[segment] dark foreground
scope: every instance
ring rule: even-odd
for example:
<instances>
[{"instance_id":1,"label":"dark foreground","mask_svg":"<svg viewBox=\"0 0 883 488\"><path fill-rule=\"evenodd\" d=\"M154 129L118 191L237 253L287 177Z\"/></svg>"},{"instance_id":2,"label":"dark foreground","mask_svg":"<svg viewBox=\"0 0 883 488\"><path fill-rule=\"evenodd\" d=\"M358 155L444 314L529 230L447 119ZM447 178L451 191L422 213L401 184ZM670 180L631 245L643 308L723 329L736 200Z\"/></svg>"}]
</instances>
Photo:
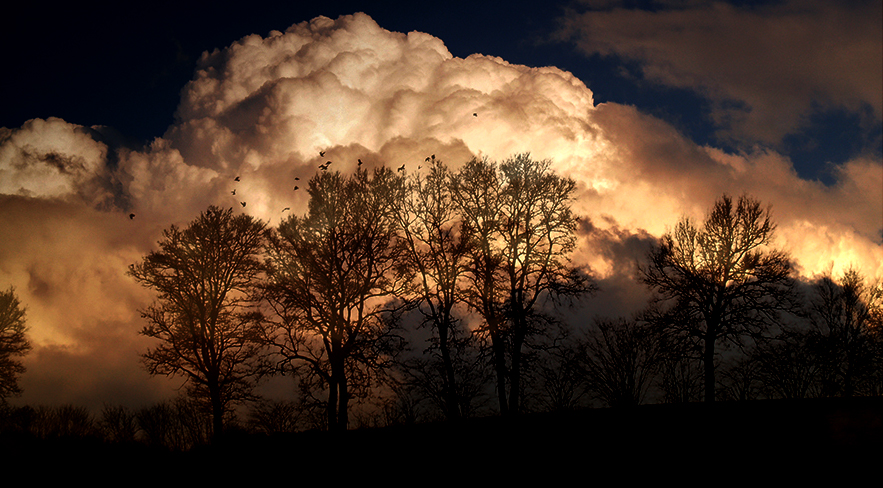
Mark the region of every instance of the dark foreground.
<instances>
[{"instance_id":1,"label":"dark foreground","mask_svg":"<svg viewBox=\"0 0 883 488\"><path fill-rule=\"evenodd\" d=\"M140 446L110 446L97 441L68 439L45 441L8 437L0 439L7 474L21 470L28 479L106 481L129 484L235 484L338 485L342 482L384 481L399 484L450 484L474 486L508 484L549 486L557 481L584 484L604 480L620 483L675 481L680 485L788 482L829 479L839 484L872 475L871 486L877 486L883 473L883 397L854 399L780 400L712 404L650 405L627 409L595 409L564 413L527 415L511 420L496 418L474 419L455 424L444 423L351 431L340 434L317 432L271 436L244 435L227 438L220 444L184 453L172 453Z\"/></svg>"}]
</instances>

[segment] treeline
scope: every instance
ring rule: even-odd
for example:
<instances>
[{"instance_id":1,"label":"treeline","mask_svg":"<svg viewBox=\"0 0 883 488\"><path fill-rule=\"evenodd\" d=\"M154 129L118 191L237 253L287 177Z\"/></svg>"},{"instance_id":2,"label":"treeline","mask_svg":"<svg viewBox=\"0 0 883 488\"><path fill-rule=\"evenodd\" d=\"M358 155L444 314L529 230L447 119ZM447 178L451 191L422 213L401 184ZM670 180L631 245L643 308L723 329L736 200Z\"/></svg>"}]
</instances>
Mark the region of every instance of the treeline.
<instances>
[{"instance_id":1,"label":"treeline","mask_svg":"<svg viewBox=\"0 0 883 488\"><path fill-rule=\"evenodd\" d=\"M383 167L346 175L323 168L308 184L309 206L305 215L293 215L274 228L247 215L212 206L184 229L172 226L165 231L157 249L129 268L132 278L157 292L157 300L143 311L143 334L158 340L142 357L149 374L180 376L186 380L186 398L165 405L164 427L191 446L232 428L270 433L402 424L494 414L508 417L519 413L647 403L875 395L883 394L883 288L868 284L857 269L807 285L796 281L788 254L773 247L774 224L769 210L749 196L719 198L703 223L684 218L655 244L639 267L637 278L653 292L646 309L631 317L600 318L569 324L562 310L598 290L589 270L570 261L577 242L578 217L571 208L577 183L550 170L550 161L536 161L523 153L500 163L476 158L454 172L432 155L415 174ZM137 412L107 407L98 424L127 438L155 439L148 409ZM264 379L277 374L291 376L299 394L291 400L260 400L255 391ZM248 405L247 422L234 415L241 405Z\"/></svg>"}]
</instances>

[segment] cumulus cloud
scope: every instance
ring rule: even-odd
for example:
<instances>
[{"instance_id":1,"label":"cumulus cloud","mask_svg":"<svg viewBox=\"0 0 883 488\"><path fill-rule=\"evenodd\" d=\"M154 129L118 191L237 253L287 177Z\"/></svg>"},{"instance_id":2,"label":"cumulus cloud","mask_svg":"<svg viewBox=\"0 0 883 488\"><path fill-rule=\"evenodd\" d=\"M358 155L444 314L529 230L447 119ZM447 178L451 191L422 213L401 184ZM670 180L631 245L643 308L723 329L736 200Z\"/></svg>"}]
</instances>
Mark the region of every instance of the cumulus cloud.
<instances>
[{"instance_id":1,"label":"cumulus cloud","mask_svg":"<svg viewBox=\"0 0 883 488\"><path fill-rule=\"evenodd\" d=\"M20 128L0 130L0 225L11 234L0 243L0 283L14 285L26 305L35 348L21 401L71 401L72 390L50 386L72 370L80 374L77 389L98 396L114 388L127 389L126 398L143 400L173 393L153 385L136 394L133 388L148 376L137 365L137 352L145 350L138 310L149 303L152 295L125 276L126 268L152 249L162 230L172 224L185 225L210 204L232 207L276 224L286 214L306 209L305 182L328 160L332 170L352 171L360 158L367 166L405 164L410 172L432 153L455 168L477 154L499 160L529 150L535 158L553 160L553 169L578 181L575 209L585 217L575 262L592 266L605 288L590 304L593 313L626 315L644 300L633 277L634 265L650 244L684 215L701 218L721 193L750 193L773 206L781 244L790 251L806 277L854 261L872 276L883 277L883 249L880 239L883 167L878 160L857 159L841 167L837 185L827 187L800 179L785 156L763 149L736 154L694 144L670 125L629 106L612 103L595 105L591 90L571 74L553 67L525 67L488 55L453 58L440 39L416 31L405 34L384 30L364 13L333 19L320 17L262 37L254 34L201 57L193 80L184 87L175 122L163 136L140 150L109 146L91 129L54 119L30 121Z\"/></svg>"},{"instance_id":2,"label":"cumulus cloud","mask_svg":"<svg viewBox=\"0 0 883 488\"><path fill-rule=\"evenodd\" d=\"M51 118L47 120L35 119L27 122L19 129L0 128L0 194L7 194L43 198L77 199L96 205L108 204L113 199L106 184L108 177L106 166L107 146L93 139L89 129L69 123L57 118Z\"/></svg>"},{"instance_id":3,"label":"cumulus cloud","mask_svg":"<svg viewBox=\"0 0 883 488\"><path fill-rule=\"evenodd\" d=\"M786 135L803 127L815 109L843 109L859 111L869 107L878 123L883 115L883 42L880 1L837 2L791 0L753 6L736 7L723 2L661 2L660 8L653 11L621 8L619 2L590 3L591 11L572 12L562 20L561 37L574 40L588 54L615 55L638 62L645 78L670 86L697 90L714 102L713 117L723 134L732 140L748 138L753 141L777 143Z\"/></svg>"}]
</instances>

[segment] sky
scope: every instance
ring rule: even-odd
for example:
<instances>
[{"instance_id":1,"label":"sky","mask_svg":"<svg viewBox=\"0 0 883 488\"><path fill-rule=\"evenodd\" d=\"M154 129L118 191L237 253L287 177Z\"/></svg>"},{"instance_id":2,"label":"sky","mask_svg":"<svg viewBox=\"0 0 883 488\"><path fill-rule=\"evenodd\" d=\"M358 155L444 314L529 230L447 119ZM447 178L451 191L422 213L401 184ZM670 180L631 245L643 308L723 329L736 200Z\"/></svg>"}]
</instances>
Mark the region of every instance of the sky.
<instances>
[{"instance_id":1,"label":"sky","mask_svg":"<svg viewBox=\"0 0 883 488\"><path fill-rule=\"evenodd\" d=\"M643 305L647 294L634 280L634 268L651 244L684 216L701 220L720 194L749 194L771 206L777 224L776 245L788 251L802 280L856 266L867 276L883 280L883 14L880 1L828 2L805 1L743 2L590 0L535 2L345 2L153 3L150 7L102 3L56 7L32 5L1 29L4 72L0 92L0 288L14 287L26 309L32 345L16 404L77 404L99 409L104 402L141 405L173 396L180 381L149 377L137 360L151 342L136 333L144 325L139 313L154 297L125 274L128 266L150 252L169 224L186 225L209 205L230 206L276 225L285 207L303 213L307 196L292 190L296 178L307 180L326 159L346 173L361 159L369 166L406 164L411 172L431 153L455 168L477 155L499 160L527 150L579 184L573 208L584 218L574 262L592 266L602 290L584 304L584 315L627 315Z\"/></svg>"}]
</instances>

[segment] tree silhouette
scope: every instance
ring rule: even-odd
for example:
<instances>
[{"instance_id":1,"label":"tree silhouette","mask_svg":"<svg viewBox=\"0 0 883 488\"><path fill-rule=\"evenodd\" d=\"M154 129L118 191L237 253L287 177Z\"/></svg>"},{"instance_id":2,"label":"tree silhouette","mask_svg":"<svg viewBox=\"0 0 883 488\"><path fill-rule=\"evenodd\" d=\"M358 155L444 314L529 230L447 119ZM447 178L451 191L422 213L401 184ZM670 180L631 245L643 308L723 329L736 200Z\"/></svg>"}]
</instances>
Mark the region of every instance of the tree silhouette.
<instances>
[{"instance_id":1,"label":"tree silhouette","mask_svg":"<svg viewBox=\"0 0 883 488\"><path fill-rule=\"evenodd\" d=\"M32 348L25 336L26 329L25 310L21 305L15 293L14 288L10 288L0 294L0 403L8 397L20 394L22 390L18 384L19 376L24 373L25 369L19 358L27 353Z\"/></svg>"},{"instance_id":2,"label":"tree silhouette","mask_svg":"<svg viewBox=\"0 0 883 488\"><path fill-rule=\"evenodd\" d=\"M212 434L212 421L210 416L206 414L205 410L191 398L179 396L171 400L148 406L142 407L133 413L143 442L150 446L160 447L174 451L185 451L208 443Z\"/></svg>"},{"instance_id":3,"label":"tree silhouette","mask_svg":"<svg viewBox=\"0 0 883 488\"><path fill-rule=\"evenodd\" d=\"M453 372L453 382L448 378L440 355L419 356L408 358L401 367L404 386L415 386L447 419L458 418L466 418L476 415L486 402L486 390L490 377L486 363L471 341L459 341L451 347ZM452 410L457 417L451 417Z\"/></svg>"},{"instance_id":4,"label":"tree silhouette","mask_svg":"<svg viewBox=\"0 0 883 488\"><path fill-rule=\"evenodd\" d=\"M348 407L350 398L365 391L388 364L387 346L396 346L390 331L391 318L403 310L404 304L394 298L405 296L412 279L398 239L398 226L393 214L394 199L402 185L401 177L384 168L379 168L371 175L359 168L353 176L345 177L338 172L321 172L309 182L310 201L307 216L292 216L283 222L271 240L270 253L271 271L266 291L266 297L280 319L279 329L268 340L277 347L285 362L302 374L301 382L316 381L328 389L327 410L328 427L333 430L346 430L348 423Z\"/></svg>"},{"instance_id":5,"label":"tree silhouette","mask_svg":"<svg viewBox=\"0 0 883 488\"><path fill-rule=\"evenodd\" d=\"M550 169L550 161L533 161L528 154L519 154L498 165L482 159L473 159L459 171L453 181L453 195L462 219L462 230L468 239L470 255L467 286L463 295L469 306L480 314L484 322L481 330L489 336L497 382L497 393L502 415L516 413L520 410L523 355L528 338L541 330L541 325L550 318L541 312L542 299L569 299L592 291L594 286L582 269L571 266L568 256L574 247L576 218L570 207L576 185L573 180L555 175Z\"/></svg>"},{"instance_id":6,"label":"tree silhouette","mask_svg":"<svg viewBox=\"0 0 883 488\"><path fill-rule=\"evenodd\" d=\"M809 398L821 396L820 383L821 365L811 332L791 327L773 340L761 344L752 352L750 359L760 366L760 380L767 395L775 398L796 399Z\"/></svg>"},{"instance_id":7,"label":"tree silhouette","mask_svg":"<svg viewBox=\"0 0 883 488\"><path fill-rule=\"evenodd\" d=\"M881 391L879 368L881 364L880 352L883 336L883 288L878 284L868 285L859 270L849 268L838 281L827 276L821 278L813 285L815 295L811 302L809 315L812 326L810 339L820 360L821 394L825 396L851 396Z\"/></svg>"},{"instance_id":8,"label":"tree silhouette","mask_svg":"<svg viewBox=\"0 0 883 488\"><path fill-rule=\"evenodd\" d=\"M402 234L403 256L416 273L419 309L424 317L424 323L431 326L437 335L433 337L432 351L438 351L439 358L441 387L440 398L443 412L448 419L462 418L464 403L459 395L458 374L459 365L455 365L459 351L451 350L465 346L454 309L462 301L461 292L462 280L467 268L468 244L461 231L459 214L451 194L450 186L452 175L446 166L434 156L427 158L429 164L428 173L425 177L418 173L403 181L404 186L394 208ZM423 362L420 366L427 366L436 362ZM436 375L421 376L427 380Z\"/></svg>"},{"instance_id":9,"label":"tree silhouette","mask_svg":"<svg viewBox=\"0 0 883 488\"><path fill-rule=\"evenodd\" d=\"M778 322L780 312L795 310L797 306L790 260L784 252L770 248L775 227L769 209L762 209L759 201L743 195L735 205L729 196L723 195L715 204L702 226L698 227L688 218L682 219L672 232L664 235L660 244L649 253L649 263L639 268L641 280L657 294L655 300L670 305L663 324L687 341L693 342L701 351L704 374L704 400L711 403L715 397L715 363L718 346L725 341L736 343L745 336L760 334Z\"/></svg>"},{"instance_id":10,"label":"tree silhouette","mask_svg":"<svg viewBox=\"0 0 883 488\"><path fill-rule=\"evenodd\" d=\"M522 407L528 407L528 403L532 403L532 409L548 412L557 412L572 411L586 405L586 400L590 399L589 381L582 367L583 354L581 341L571 333L570 329L564 326L531 358Z\"/></svg>"},{"instance_id":11,"label":"tree silhouette","mask_svg":"<svg viewBox=\"0 0 883 488\"><path fill-rule=\"evenodd\" d=\"M224 417L232 404L249 398L257 380L268 371L261 340L262 335L260 315L254 311L255 290L264 268L259 256L264 244L265 224L247 215L233 216L232 209L224 210L211 206L183 231L174 225L164 231L159 250L151 252L139 263L130 266L129 273L137 282L158 292L158 300L141 312L148 323L140 334L160 340L159 344L141 356L149 374L184 376L189 395L207 404L212 415L214 436L223 433Z\"/></svg>"},{"instance_id":12,"label":"tree silhouette","mask_svg":"<svg viewBox=\"0 0 883 488\"><path fill-rule=\"evenodd\" d=\"M662 364L664 349L664 343L660 335L645 324L620 318L621 319L597 319L582 342L581 362L590 388L596 396L612 407L633 406L643 402Z\"/></svg>"}]
</instances>

